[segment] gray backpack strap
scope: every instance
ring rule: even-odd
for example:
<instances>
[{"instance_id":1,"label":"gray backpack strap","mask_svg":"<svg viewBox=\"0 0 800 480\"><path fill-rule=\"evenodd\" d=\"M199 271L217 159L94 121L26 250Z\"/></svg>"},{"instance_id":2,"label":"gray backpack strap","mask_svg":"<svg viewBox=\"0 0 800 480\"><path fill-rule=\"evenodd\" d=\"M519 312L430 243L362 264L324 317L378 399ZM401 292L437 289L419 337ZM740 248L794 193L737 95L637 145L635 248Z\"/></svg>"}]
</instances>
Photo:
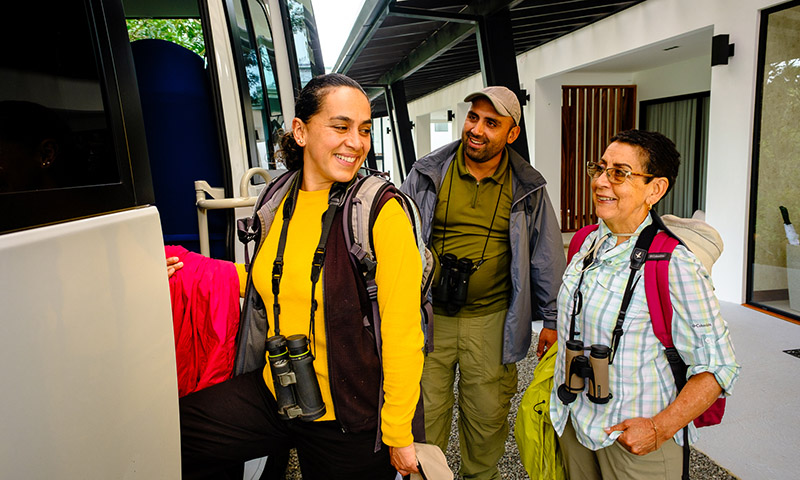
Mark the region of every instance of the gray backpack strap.
<instances>
[{"instance_id":1,"label":"gray backpack strap","mask_svg":"<svg viewBox=\"0 0 800 480\"><path fill-rule=\"evenodd\" d=\"M256 246L256 250L265 236L266 232L262 236L262 230L267 230L271 226L275 212L281 201L288 191L292 180L299 172L287 172L271 181L260 193L256 202L251 216L237 219L237 232L239 241L244 245L245 261L245 268L249 272L251 261L249 253L249 243L254 240L259 240Z\"/></svg>"},{"instance_id":2,"label":"gray backpack strap","mask_svg":"<svg viewBox=\"0 0 800 480\"><path fill-rule=\"evenodd\" d=\"M363 270L370 271L374 270L376 263L371 229L377 212L372 211L377 207L377 201L385 190L392 187L390 183L377 176L365 176L356 181L345 204L345 232L349 233L346 237L347 248L356 260L362 264Z\"/></svg>"},{"instance_id":3,"label":"gray backpack strap","mask_svg":"<svg viewBox=\"0 0 800 480\"><path fill-rule=\"evenodd\" d=\"M236 338L236 353L234 359L234 375L239 375L264 367L266 360L266 340L269 327L264 303L253 284L250 268L273 222L277 210L282 200L286 196L294 178L299 172L288 172L276 178L263 189L254 207L252 215L237 221L239 238L245 245L246 266L248 273L243 306L240 316L239 327ZM252 260L248 252L249 241L256 241Z\"/></svg>"},{"instance_id":4,"label":"gray backpack strap","mask_svg":"<svg viewBox=\"0 0 800 480\"><path fill-rule=\"evenodd\" d=\"M373 303L373 311L377 329L379 320L377 301L377 286L375 282L375 273L376 261L372 233L372 227L382 205L386 201L385 196L390 195L399 202L410 221L419 251L423 271L420 296L421 314L421 327L424 333L426 353L433 350L433 315L430 292L433 279L434 259L422 236L422 223L418 208L412 199L396 188L393 184L378 176L369 176L358 179L353 186L345 204L344 226L347 247L355 266L364 276L368 293Z\"/></svg>"}]
</instances>

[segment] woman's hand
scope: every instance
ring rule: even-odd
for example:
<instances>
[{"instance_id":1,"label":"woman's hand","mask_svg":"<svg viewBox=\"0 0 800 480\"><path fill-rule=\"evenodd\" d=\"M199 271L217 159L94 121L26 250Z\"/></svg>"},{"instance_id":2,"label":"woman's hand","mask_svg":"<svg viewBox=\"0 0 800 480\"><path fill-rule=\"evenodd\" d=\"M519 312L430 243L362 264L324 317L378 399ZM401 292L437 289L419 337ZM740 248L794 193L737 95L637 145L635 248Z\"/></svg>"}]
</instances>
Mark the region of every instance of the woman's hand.
<instances>
[{"instance_id":1,"label":"woman's hand","mask_svg":"<svg viewBox=\"0 0 800 480\"><path fill-rule=\"evenodd\" d=\"M554 329L546 328L542 328L538 336L539 339L536 353L538 358L541 359L548 349L557 342L557 331Z\"/></svg>"},{"instance_id":2,"label":"woman's hand","mask_svg":"<svg viewBox=\"0 0 800 480\"><path fill-rule=\"evenodd\" d=\"M617 438L617 442L630 452L636 455L645 455L658 449L663 443L664 439L660 438L659 431L653 418L636 417L638 418L628 419L616 425L603 429L608 434L614 431L622 431L623 433Z\"/></svg>"},{"instance_id":3,"label":"woman's hand","mask_svg":"<svg viewBox=\"0 0 800 480\"><path fill-rule=\"evenodd\" d=\"M706 410L723 391L712 372L702 372L691 377L673 402L665 409L652 418L646 418L640 417L626 420L616 425L604 429L607 434L616 431L624 432L616 439L622 446L632 453L638 455L644 455L658 449L664 442L670 439L673 435Z\"/></svg>"},{"instance_id":4,"label":"woman's hand","mask_svg":"<svg viewBox=\"0 0 800 480\"><path fill-rule=\"evenodd\" d=\"M413 443L405 447L389 447L391 463L402 476L406 476L412 473L418 473L417 462L415 450Z\"/></svg>"},{"instance_id":5,"label":"woman's hand","mask_svg":"<svg viewBox=\"0 0 800 480\"><path fill-rule=\"evenodd\" d=\"M169 278L178 270L182 268L184 264L180 261L179 257L168 257L166 259L167 273Z\"/></svg>"}]
</instances>

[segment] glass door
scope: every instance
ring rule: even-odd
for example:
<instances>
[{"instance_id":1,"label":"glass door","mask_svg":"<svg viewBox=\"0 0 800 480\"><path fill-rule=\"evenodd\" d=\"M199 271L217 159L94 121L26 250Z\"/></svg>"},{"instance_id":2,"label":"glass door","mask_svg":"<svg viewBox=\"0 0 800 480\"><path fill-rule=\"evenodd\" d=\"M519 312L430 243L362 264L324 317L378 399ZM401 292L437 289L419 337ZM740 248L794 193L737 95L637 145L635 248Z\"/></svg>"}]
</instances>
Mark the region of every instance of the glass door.
<instances>
[{"instance_id":1,"label":"glass door","mask_svg":"<svg viewBox=\"0 0 800 480\"><path fill-rule=\"evenodd\" d=\"M800 321L800 246L789 222L800 223L800 1L793 1L762 12L761 35L759 49L758 89L756 99L751 197L747 300L750 304Z\"/></svg>"}]
</instances>

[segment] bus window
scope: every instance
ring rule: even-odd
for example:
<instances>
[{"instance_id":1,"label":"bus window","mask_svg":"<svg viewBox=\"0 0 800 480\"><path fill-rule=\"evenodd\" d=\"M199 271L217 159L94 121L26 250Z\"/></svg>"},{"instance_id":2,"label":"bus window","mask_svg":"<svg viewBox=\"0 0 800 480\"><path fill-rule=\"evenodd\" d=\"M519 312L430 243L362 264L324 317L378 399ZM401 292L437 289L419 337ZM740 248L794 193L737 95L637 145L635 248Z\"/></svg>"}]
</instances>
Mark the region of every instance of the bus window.
<instances>
[{"instance_id":1,"label":"bus window","mask_svg":"<svg viewBox=\"0 0 800 480\"><path fill-rule=\"evenodd\" d=\"M205 42L200 18L170 18L166 19L156 18L130 18L126 20L131 42L144 39L157 39L169 41L182 46L194 52L200 56L205 58Z\"/></svg>"},{"instance_id":2,"label":"bus window","mask_svg":"<svg viewBox=\"0 0 800 480\"><path fill-rule=\"evenodd\" d=\"M248 126L247 133L250 138L249 145L255 140L256 150L255 155L251 155L250 166L273 170L285 167L276 162L275 153L279 145L279 138L282 131L284 121L279 97L278 83L275 73L275 56L271 30L269 26L269 12L265 4L257 0L247 0L240 2L233 2L236 15L234 29L239 34L234 36L240 50L246 74L246 90L249 94L249 100L243 99L245 111L251 113L244 118Z\"/></svg>"},{"instance_id":3,"label":"bus window","mask_svg":"<svg viewBox=\"0 0 800 480\"><path fill-rule=\"evenodd\" d=\"M15 193L119 182L119 168L112 148L107 116L104 107L104 94L96 64L91 27L84 9L61 8L60 16L41 17L32 8L29 16L1 15L0 36L4 45L15 45L4 50L3 65L0 69L0 193ZM18 18L42 18L36 22L44 29L35 35L29 35L28 26Z\"/></svg>"},{"instance_id":4,"label":"bus window","mask_svg":"<svg viewBox=\"0 0 800 480\"><path fill-rule=\"evenodd\" d=\"M301 87L306 85L310 79L315 76L324 74L325 70L319 45L319 39L314 18L311 0L288 0L287 4L297 60L300 76Z\"/></svg>"},{"instance_id":5,"label":"bus window","mask_svg":"<svg viewBox=\"0 0 800 480\"><path fill-rule=\"evenodd\" d=\"M29 2L13 3L0 7L0 43L14 48L5 48L0 66L0 212L0 232L15 230L128 208L150 202L152 198L146 152L139 141L140 126L134 86L130 82L131 65L123 59L111 61L111 57L123 48L118 37L110 37L103 23L94 23L94 4L81 1L52 3L43 11L41 5ZM37 33L31 34L30 23L20 19L36 19Z\"/></svg>"}]
</instances>

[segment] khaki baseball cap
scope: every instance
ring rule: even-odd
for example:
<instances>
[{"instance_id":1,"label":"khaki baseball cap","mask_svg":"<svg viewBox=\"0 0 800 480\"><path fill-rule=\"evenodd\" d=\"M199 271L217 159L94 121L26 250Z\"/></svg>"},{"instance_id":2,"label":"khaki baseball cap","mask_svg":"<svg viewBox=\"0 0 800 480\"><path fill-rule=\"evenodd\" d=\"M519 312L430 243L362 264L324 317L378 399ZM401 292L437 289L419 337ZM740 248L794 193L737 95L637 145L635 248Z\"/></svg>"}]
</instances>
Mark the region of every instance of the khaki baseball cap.
<instances>
[{"instance_id":1,"label":"khaki baseball cap","mask_svg":"<svg viewBox=\"0 0 800 480\"><path fill-rule=\"evenodd\" d=\"M489 86L477 92L472 93L463 100L466 102L470 102L477 98L483 97L489 100L497 111L502 116L508 116L512 117L516 124L519 124L521 113L521 109L518 98L514 92L507 88L502 86Z\"/></svg>"},{"instance_id":2,"label":"khaki baseball cap","mask_svg":"<svg viewBox=\"0 0 800 480\"><path fill-rule=\"evenodd\" d=\"M446 457L438 446L434 445L414 442L420 473L411 473L410 480L453 480L454 476L447 463Z\"/></svg>"}]
</instances>

